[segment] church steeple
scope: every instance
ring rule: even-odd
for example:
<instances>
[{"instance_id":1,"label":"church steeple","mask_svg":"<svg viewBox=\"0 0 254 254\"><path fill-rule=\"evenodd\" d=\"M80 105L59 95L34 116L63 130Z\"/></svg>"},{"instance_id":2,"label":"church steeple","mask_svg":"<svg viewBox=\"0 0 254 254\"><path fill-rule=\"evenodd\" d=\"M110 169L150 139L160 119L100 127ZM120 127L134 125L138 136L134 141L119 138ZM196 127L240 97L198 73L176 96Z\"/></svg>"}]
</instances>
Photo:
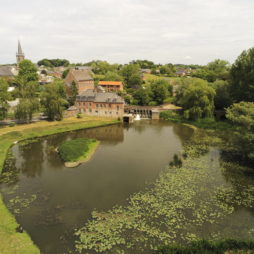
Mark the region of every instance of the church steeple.
<instances>
[{"instance_id":1,"label":"church steeple","mask_svg":"<svg viewBox=\"0 0 254 254\"><path fill-rule=\"evenodd\" d=\"M18 52L16 54L17 65L19 65L19 63L25 59L25 56L22 50L21 45L19 40L18 43Z\"/></svg>"}]
</instances>

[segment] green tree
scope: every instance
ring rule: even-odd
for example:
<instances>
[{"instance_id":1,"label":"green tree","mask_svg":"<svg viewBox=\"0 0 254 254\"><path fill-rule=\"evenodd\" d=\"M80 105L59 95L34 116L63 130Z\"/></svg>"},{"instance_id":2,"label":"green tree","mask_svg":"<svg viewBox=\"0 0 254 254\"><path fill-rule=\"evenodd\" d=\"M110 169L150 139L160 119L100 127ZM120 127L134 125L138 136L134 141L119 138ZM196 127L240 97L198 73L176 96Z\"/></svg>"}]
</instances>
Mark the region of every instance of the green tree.
<instances>
[{"instance_id":1,"label":"green tree","mask_svg":"<svg viewBox=\"0 0 254 254\"><path fill-rule=\"evenodd\" d=\"M136 91L135 92L133 96L134 98L137 102L137 104L143 106L148 105L151 100L150 93L151 92L147 89L141 88Z\"/></svg>"},{"instance_id":2,"label":"green tree","mask_svg":"<svg viewBox=\"0 0 254 254\"><path fill-rule=\"evenodd\" d=\"M124 82L127 88L140 88L141 84L142 86L142 81L140 72L140 68L139 65L133 64L129 64L127 65L126 65L122 68L121 73L124 79Z\"/></svg>"},{"instance_id":3,"label":"green tree","mask_svg":"<svg viewBox=\"0 0 254 254\"><path fill-rule=\"evenodd\" d=\"M215 90L211 87L210 87L206 81L199 79L193 79L189 81L187 82L189 83L184 83L179 89L177 92L177 100L178 104L182 106L184 110L184 116L187 120L188 119L196 120L203 117L213 117Z\"/></svg>"},{"instance_id":4,"label":"green tree","mask_svg":"<svg viewBox=\"0 0 254 254\"><path fill-rule=\"evenodd\" d=\"M254 100L254 47L246 51L243 51L232 66L230 73L230 92L232 97L235 103L236 102L244 101L253 102Z\"/></svg>"},{"instance_id":5,"label":"green tree","mask_svg":"<svg viewBox=\"0 0 254 254\"><path fill-rule=\"evenodd\" d=\"M226 117L235 124L238 128L236 135L233 138L233 143L239 156L242 158L242 162L245 163L252 163L253 166L254 156L254 103L252 102L239 102L241 103L234 104L227 109L226 112Z\"/></svg>"},{"instance_id":6,"label":"green tree","mask_svg":"<svg viewBox=\"0 0 254 254\"><path fill-rule=\"evenodd\" d=\"M123 79L124 78L117 73L112 71L108 71L105 75L104 80L107 81L122 81Z\"/></svg>"},{"instance_id":7,"label":"green tree","mask_svg":"<svg viewBox=\"0 0 254 254\"><path fill-rule=\"evenodd\" d=\"M9 100L11 100L11 95L8 91L8 86L9 88L8 82L4 79L0 78L0 120L6 119L9 106L8 101Z\"/></svg>"},{"instance_id":8,"label":"green tree","mask_svg":"<svg viewBox=\"0 0 254 254\"><path fill-rule=\"evenodd\" d=\"M18 79L22 79L26 82L34 81L38 81L38 77L37 70L36 66L29 60L24 60L20 62L19 67Z\"/></svg>"},{"instance_id":9,"label":"green tree","mask_svg":"<svg viewBox=\"0 0 254 254\"><path fill-rule=\"evenodd\" d=\"M54 82L49 84L45 86L45 90L44 91L41 95L41 104L43 105L45 114L47 115L49 120L61 120L63 117L64 105L65 107L68 103L66 99L65 87L62 81L56 81Z\"/></svg>"},{"instance_id":10,"label":"green tree","mask_svg":"<svg viewBox=\"0 0 254 254\"><path fill-rule=\"evenodd\" d=\"M192 73L192 77L194 77L205 80L209 82L213 82L215 81L217 77L216 78L216 73L212 70L210 70L206 68L201 68L203 69L199 69Z\"/></svg>"},{"instance_id":11,"label":"green tree","mask_svg":"<svg viewBox=\"0 0 254 254\"><path fill-rule=\"evenodd\" d=\"M161 79L157 80L151 81L151 96L153 101L154 101L158 104L162 104L163 102L167 97L172 95L172 87L166 80Z\"/></svg>"},{"instance_id":12,"label":"green tree","mask_svg":"<svg viewBox=\"0 0 254 254\"><path fill-rule=\"evenodd\" d=\"M161 74L170 76L174 76L176 74L176 70L174 66L171 64L167 64L162 66L159 68Z\"/></svg>"},{"instance_id":13,"label":"green tree","mask_svg":"<svg viewBox=\"0 0 254 254\"><path fill-rule=\"evenodd\" d=\"M38 89L38 85L37 82L31 82L33 81L28 82L23 79L19 79L18 81L17 79L18 89L17 88L18 92L19 103L15 111L15 117L19 120L28 121L28 122L32 120L33 115L39 108L39 102L36 93Z\"/></svg>"},{"instance_id":14,"label":"green tree","mask_svg":"<svg viewBox=\"0 0 254 254\"><path fill-rule=\"evenodd\" d=\"M38 66L42 66L41 65L48 67L57 67L64 66L66 67L70 65L70 62L68 60L64 59L43 59L37 62Z\"/></svg>"},{"instance_id":15,"label":"green tree","mask_svg":"<svg viewBox=\"0 0 254 254\"><path fill-rule=\"evenodd\" d=\"M70 70L71 69L67 69L63 71L62 75L62 79L65 79L68 74Z\"/></svg>"},{"instance_id":16,"label":"green tree","mask_svg":"<svg viewBox=\"0 0 254 254\"><path fill-rule=\"evenodd\" d=\"M219 59L217 59L213 61L209 63L208 62L207 68L208 70L213 72L215 75L217 80L218 79L227 80L229 76L230 64L228 61Z\"/></svg>"},{"instance_id":17,"label":"green tree","mask_svg":"<svg viewBox=\"0 0 254 254\"><path fill-rule=\"evenodd\" d=\"M70 89L70 95L68 100L70 104L70 105L74 105L75 103L76 98L78 94L78 90L77 85L75 81L72 81ZM64 98L64 95L63 96Z\"/></svg>"},{"instance_id":18,"label":"green tree","mask_svg":"<svg viewBox=\"0 0 254 254\"><path fill-rule=\"evenodd\" d=\"M232 104L232 101L229 89L229 84L227 81L221 80L216 80L215 82L210 85L215 89L216 93L214 100L215 108L218 109L224 109L228 107Z\"/></svg>"}]
</instances>

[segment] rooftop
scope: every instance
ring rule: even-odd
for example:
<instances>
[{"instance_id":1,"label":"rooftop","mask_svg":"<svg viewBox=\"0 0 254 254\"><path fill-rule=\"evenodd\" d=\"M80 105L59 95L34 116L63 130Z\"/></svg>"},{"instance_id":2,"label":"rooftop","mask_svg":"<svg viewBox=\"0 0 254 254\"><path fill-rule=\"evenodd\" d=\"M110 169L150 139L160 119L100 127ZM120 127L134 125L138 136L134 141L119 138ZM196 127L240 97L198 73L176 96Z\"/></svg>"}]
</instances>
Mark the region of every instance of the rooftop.
<instances>
[{"instance_id":1,"label":"rooftop","mask_svg":"<svg viewBox=\"0 0 254 254\"><path fill-rule=\"evenodd\" d=\"M96 92L93 90L88 90L84 92L77 96L77 101L97 102L116 103L124 103L124 102L123 98L122 98L115 93L107 92Z\"/></svg>"},{"instance_id":2,"label":"rooftop","mask_svg":"<svg viewBox=\"0 0 254 254\"><path fill-rule=\"evenodd\" d=\"M107 85L118 86L122 85L122 82L120 81L99 81L98 85Z\"/></svg>"}]
</instances>

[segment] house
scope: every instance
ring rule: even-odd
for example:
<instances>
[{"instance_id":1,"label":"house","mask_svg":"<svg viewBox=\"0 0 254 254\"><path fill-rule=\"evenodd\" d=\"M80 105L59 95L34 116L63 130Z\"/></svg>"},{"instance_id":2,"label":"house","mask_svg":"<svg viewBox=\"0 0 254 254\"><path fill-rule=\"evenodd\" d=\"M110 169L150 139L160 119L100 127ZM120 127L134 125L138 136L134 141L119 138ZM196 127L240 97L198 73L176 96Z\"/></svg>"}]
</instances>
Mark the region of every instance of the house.
<instances>
[{"instance_id":1,"label":"house","mask_svg":"<svg viewBox=\"0 0 254 254\"><path fill-rule=\"evenodd\" d=\"M78 93L80 94L85 91L90 89L94 89L94 81L90 71L81 69L82 70L78 69L74 68L76 69L71 69L67 75L64 81L67 88L67 95L68 93L68 89L69 91L71 86L74 80L78 89Z\"/></svg>"},{"instance_id":2,"label":"house","mask_svg":"<svg viewBox=\"0 0 254 254\"><path fill-rule=\"evenodd\" d=\"M119 96L115 93L108 92L100 93L99 93L94 90L87 90L78 95L76 99L75 106L78 110L79 113L84 113L88 115L97 116L109 117L122 118L124 113L124 100Z\"/></svg>"},{"instance_id":3,"label":"house","mask_svg":"<svg viewBox=\"0 0 254 254\"><path fill-rule=\"evenodd\" d=\"M120 81L99 81L98 85L102 87L105 91L112 92L124 91L123 90L123 83Z\"/></svg>"},{"instance_id":4,"label":"house","mask_svg":"<svg viewBox=\"0 0 254 254\"><path fill-rule=\"evenodd\" d=\"M0 66L0 78L8 78L6 79L14 78L15 75L17 75L17 71L15 67L11 66Z\"/></svg>"}]
</instances>

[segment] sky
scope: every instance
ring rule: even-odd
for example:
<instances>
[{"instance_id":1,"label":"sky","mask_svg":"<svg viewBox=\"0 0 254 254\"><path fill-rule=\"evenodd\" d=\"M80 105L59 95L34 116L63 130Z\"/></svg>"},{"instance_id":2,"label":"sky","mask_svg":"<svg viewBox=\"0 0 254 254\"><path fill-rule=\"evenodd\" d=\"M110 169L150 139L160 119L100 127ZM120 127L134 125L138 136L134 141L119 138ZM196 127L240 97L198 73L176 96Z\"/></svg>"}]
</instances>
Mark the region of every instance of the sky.
<instances>
[{"instance_id":1,"label":"sky","mask_svg":"<svg viewBox=\"0 0 254 254\"><path fill-rule=\"evenodd\" d=\"M20 40L26 58L36 62L43 58L64 58L74 62L87 62L93 60L105 60L111 63L126 63L135 59L147 59L159 63L205 64L218 58L227 60L233 63L243 50L254 46L254 0L248 0L21 0L6 1L0 0L0 64L14 63L18 40Z\"/></svg>"}]
</instances>

